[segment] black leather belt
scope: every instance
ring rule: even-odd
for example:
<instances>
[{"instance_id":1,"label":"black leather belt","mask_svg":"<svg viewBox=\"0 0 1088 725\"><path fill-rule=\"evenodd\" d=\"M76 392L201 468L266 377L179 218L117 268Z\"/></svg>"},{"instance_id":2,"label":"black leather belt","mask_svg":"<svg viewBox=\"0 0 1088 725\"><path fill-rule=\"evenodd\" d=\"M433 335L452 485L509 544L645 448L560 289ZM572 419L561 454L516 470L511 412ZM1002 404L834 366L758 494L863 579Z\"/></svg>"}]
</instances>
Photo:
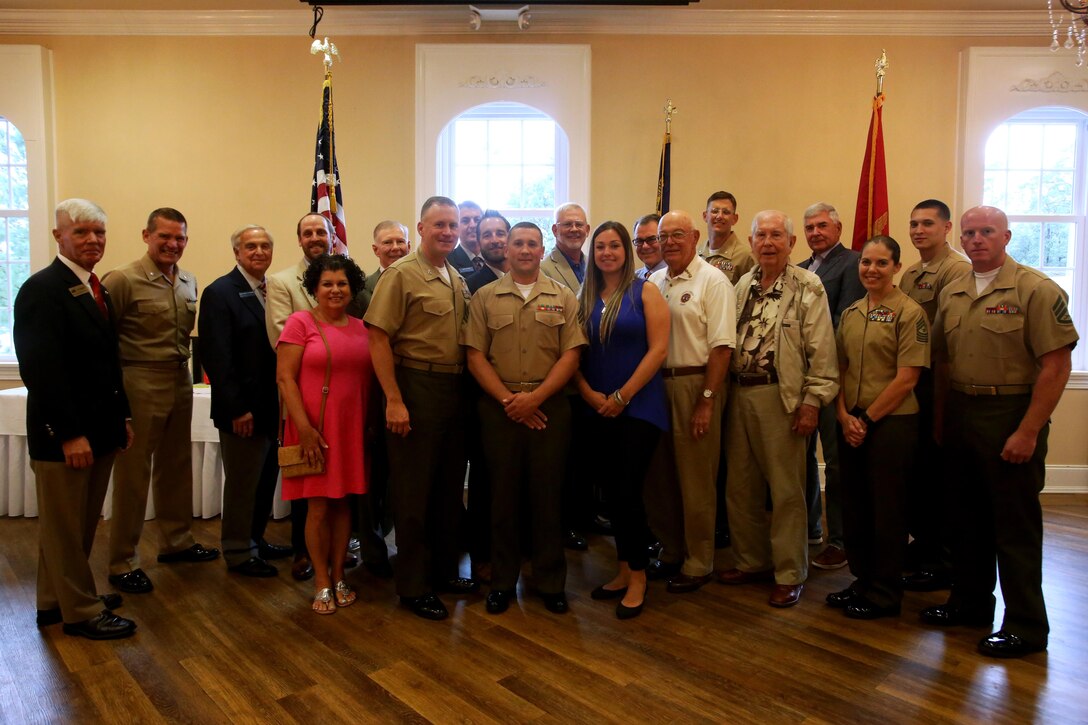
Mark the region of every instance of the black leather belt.
<instances>
[{"instance_id":1,"label":"black leather belt","mask_svg":"<svg viewBox=\"0 0 1088 725\"><path fill-rule=\"evenodd\" d=\"M446 374L459 374L463 372L465 366L458 364L447 364L426 362L398 356L394 356L394 360L397 365L405 368L419 371Z\"/></svg>"},{"instance_id":2,"label":"black leather belt","mask_svg":"<svg viewBox=\"0 0 1088 725\"><path fill-rule=\"evenodd\" d=\"M994 385L992 386L965 384L952 381L949 386L955 391L971 396L986 396L1019 395L1028 394L1032 392L1032 385Z\"/></svg>"},{"instance_id":3,"label":"black leather belt","mask_svg":"<svg viewBox=\"0 0 1088 725\"><path fill-rule=\"evenodd\" d=\"M684 367L664 368L662 370L663 376L667 378L704 374L706 370L706 366L688 366Z\"/></svg>"},{"instance_id":4,"label":"black leather belt","mask_svg":"<svg viewBox=\"0 0 1088 725\"><path fill-rule=\"evenodd\" d=\"M742 387L747 387L772 384L778 383L779 379L775 371L764 373L731 373L731 377L736 384Z\"/></svg>"}]
</instances>

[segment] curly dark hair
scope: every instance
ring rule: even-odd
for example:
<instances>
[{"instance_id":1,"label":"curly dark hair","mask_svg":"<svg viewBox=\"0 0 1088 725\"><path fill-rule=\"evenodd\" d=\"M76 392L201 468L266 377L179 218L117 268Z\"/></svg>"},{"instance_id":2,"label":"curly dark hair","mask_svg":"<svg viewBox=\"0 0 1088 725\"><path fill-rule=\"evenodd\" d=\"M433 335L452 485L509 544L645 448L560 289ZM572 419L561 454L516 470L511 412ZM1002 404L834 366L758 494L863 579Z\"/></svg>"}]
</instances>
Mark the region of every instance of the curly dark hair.
<instances>
[{"instance_id":1,"label":"curly dark hair","mask_svg":"<svg viewBox=\"0 0 1088 725\"><path fill-rule=\"evenodd\" d=\"M347 279L352 297L364 288L365 274L353 260L343 255L335 255L323 254L311 261L304 275L303 286L311 296L316 296L316 292L322 273L327 271L332 272L343 271Z\"/></svg>"}]
</instances>

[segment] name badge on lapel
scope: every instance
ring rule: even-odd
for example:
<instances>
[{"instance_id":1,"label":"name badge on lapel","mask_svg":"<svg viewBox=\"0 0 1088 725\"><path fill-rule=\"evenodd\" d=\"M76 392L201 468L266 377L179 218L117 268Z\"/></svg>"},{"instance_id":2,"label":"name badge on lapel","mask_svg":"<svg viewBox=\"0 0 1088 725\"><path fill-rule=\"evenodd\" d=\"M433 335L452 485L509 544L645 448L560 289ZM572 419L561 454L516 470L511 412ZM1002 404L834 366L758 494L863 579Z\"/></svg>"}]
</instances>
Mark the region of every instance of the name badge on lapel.
<instances>
[{"instance_id":1,"label":"name badge on lapel","mask_svg":"<svg viewBox=\"0 0 1088 725\"><path fill-rule=\"evenodd\" d=\"M240 298L251 298L256 296L256 292L252 291L240 292L238 293Z\"/></svg>"},{"instance_id":2,"label":"name badge on lapel","mask_svg":"<svg viewBox=\"0 0 1088 725\"><path fill-rule=\"evenodd\" d=\"M72 296L76 298L80 297L81 295L90 294L90 290L83 284L79 284L69 288L69 291Z\"/></svg>"}]
</instances>

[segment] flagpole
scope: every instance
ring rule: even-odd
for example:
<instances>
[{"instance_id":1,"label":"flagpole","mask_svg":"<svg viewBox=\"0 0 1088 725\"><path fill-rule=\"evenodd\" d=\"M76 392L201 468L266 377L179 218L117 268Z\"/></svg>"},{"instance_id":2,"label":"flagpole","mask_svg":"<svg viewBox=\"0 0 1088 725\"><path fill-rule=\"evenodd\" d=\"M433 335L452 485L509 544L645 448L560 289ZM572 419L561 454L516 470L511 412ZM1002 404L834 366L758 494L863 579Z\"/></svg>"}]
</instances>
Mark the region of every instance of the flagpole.
<instances>
[{"instance_id":1,"label":"flagpole","mask_svg":"<svg viewBox=\"0 0 1088 725\"><path fill-rule=\"evenodd\" d=\"M679 111L669 98L663 108L665 115L665 131L659 165L659 173L656 204L656 212L661 216L669 211L671 186L671 128L672 116Z\"/></svg>"},{"instance_id":2,"label":"flagpole","mask_svg":"<svg viewBox=\"0 0 1088 725\"><path fill-rule=\"evenodd\" d=\"M884 104L883 83L889 65L886 50L882 49L881 55L875 63L876 89L872 103L872 112L861 173L855 217L852 244L853 250L861 250L866 240L873 236L889 233L889 212L886 162L883 143L882 108Z\"/></svg>"}]
</instances>

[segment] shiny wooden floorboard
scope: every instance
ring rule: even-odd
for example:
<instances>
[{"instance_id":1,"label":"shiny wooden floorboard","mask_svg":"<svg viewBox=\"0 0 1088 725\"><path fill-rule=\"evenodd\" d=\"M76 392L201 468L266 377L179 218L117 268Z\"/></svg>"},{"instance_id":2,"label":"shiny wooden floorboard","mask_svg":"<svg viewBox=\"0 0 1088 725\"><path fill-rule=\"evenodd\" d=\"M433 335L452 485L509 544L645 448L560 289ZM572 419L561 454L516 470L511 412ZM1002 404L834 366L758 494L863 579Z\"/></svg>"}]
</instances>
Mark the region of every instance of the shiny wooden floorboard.
<instances>
[{"instance_id":1,"label":"shiny wooden floorboard","mask_svg":"<svg viewBox=\"0 0 1088 725\"><path fill-rule=\"evenodd\" d=\"M117 642L93 642L63 635L59 625L38 631L33 622L37 520L0 518L0 721L64 723L518 722L943 723L950 722L1067 723L1088 721L1088 632L1082 620L1088 595L1088 496L1046 496L1045 587L1052 627L1049 652L1011 661L992 661L974 653L981 630L934 631L918 623L918 610L943 600L944 593L908 594L902 618L855 623L823 605L823 596L850 583L848 571L813 571L801 605L784 611L767 607L768 585L728 587L714 583L691 595L669 595L661 583L652 584L645 614L627 623L615 620L612 603L591 601L587 592L610 577L614 559L610 538L592 537L588 554L568 552L571 611L566 617L547 614L528 581L519 602L500 617L485 614L483 596L445 598L452 618L439 624L419 619L397 606L391 582L375 580L360 567L348 576L360 595L356 605L324 618L310 613L311 583L294 583L285 570L275 579L256 580L227 575L223 563L145 566L157 589L147 596L128 595L121 613L140 623L135 637ZM194 522L198 539L210 545L218 540L219 520ZM105 586L105 522L92 557L101 583ZM285 543L289 525L272 523L268 538ZM140 553L154 563L154 548L145 543ZM720 566L729 564L727 550L720 553Z\"/></svg>"}]
</instances>

